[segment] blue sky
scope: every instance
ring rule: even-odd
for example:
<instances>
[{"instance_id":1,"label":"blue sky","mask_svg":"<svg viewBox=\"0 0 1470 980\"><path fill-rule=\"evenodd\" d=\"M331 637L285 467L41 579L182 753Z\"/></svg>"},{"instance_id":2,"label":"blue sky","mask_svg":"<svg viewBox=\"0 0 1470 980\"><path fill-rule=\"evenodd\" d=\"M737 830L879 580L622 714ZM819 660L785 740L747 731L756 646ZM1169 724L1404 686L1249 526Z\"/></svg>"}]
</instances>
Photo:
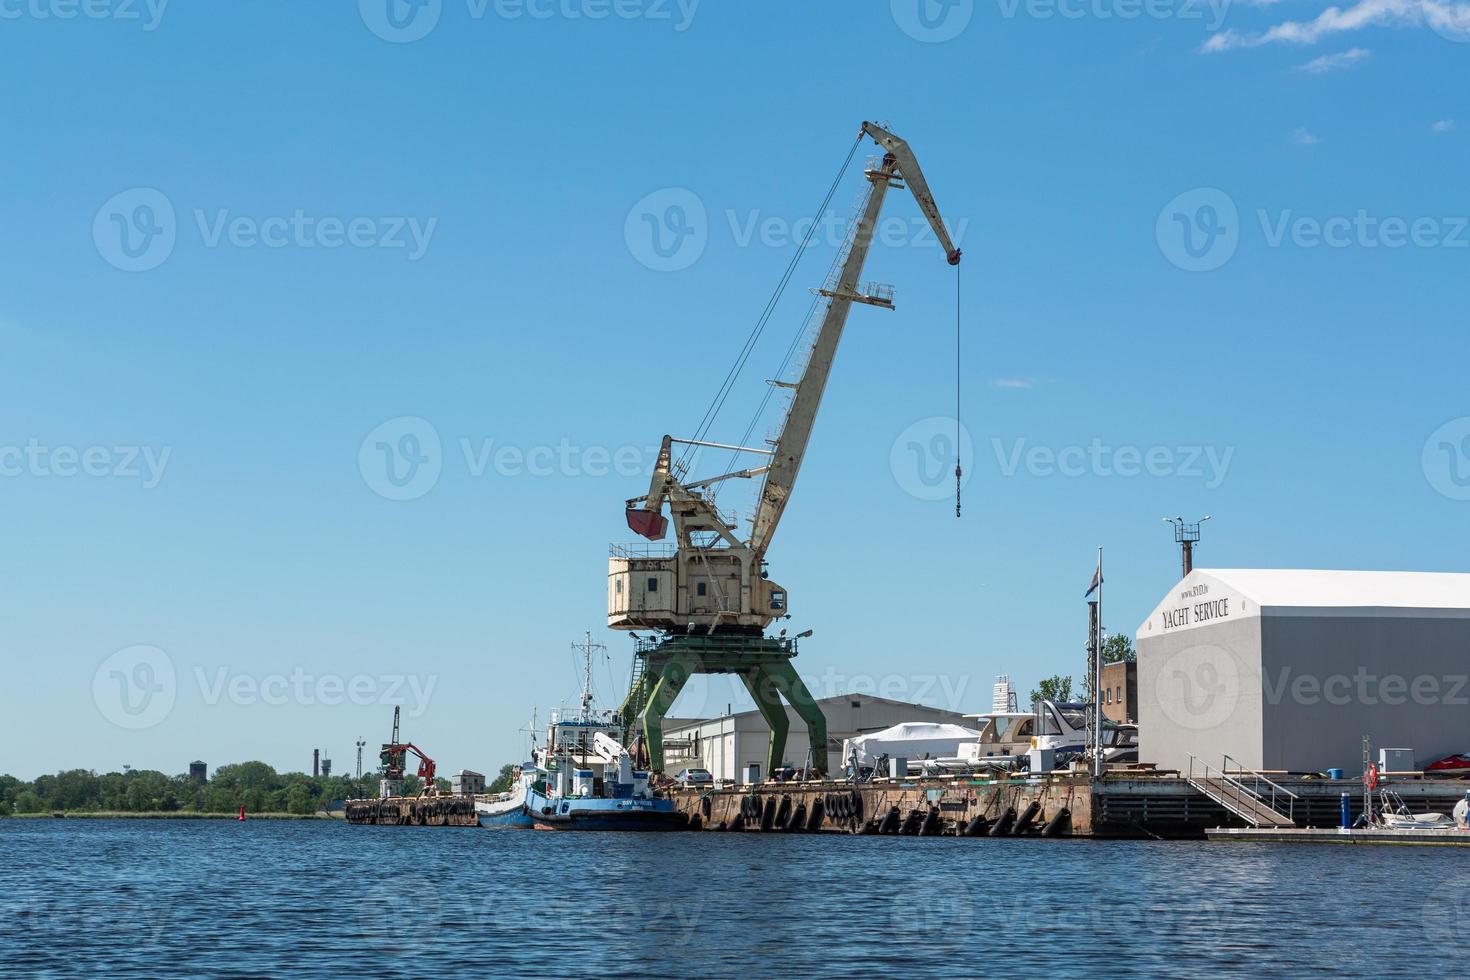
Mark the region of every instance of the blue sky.
<instances>
[{"instance_id":1,"label":"blue sky","mask_svg":"<svg viewBox=\"0 0 1470 980\"><path fill-rule=\"evenodd\" d=\"M962 521L918 467L938 473L954 402L954 280L905 194L890 196L891 238L873 249L866 277L897 286L897 311L854 311L798 488L770 554L773 575L791 590L795 627L816 629L796 663L820 695L855 688L979 711L1000 671L1026 692L1038 676L1082 671L1086 585L1098 545L1107 549L1106 626L1131 632L1178 575L1167 515L1210 515L1199 565L1460 570L1463 566L1470 426L1464 379L1470 7L1374 0L1349 5L1017 0L854 2L491 1L319 3L0 3L5 154L0 155L0 570L8 740L0 770L28 776L65 767L185 769L190 758L308 767L315 746L349 769L353 739L386 740L393 702L406 705L405 733L450 768L492 769L518 756L527 717L576 694L572 643L588 628L611 649L596 671L604 701L621 692L632 644L603 628L606 544L627 539L621 502L645 490L649 448L665 433L691 434L764 305L863 119L882 119L911 142L963 250L963 421L972 444ZM711 435L739 439L823 277L836 243L822 226ZM675 714L723 709L727 686L690 692ZM379 443L424 467L389 481ZM845 219L862 183L851 167L831 209Z\"/></svg>"}]
</instances>

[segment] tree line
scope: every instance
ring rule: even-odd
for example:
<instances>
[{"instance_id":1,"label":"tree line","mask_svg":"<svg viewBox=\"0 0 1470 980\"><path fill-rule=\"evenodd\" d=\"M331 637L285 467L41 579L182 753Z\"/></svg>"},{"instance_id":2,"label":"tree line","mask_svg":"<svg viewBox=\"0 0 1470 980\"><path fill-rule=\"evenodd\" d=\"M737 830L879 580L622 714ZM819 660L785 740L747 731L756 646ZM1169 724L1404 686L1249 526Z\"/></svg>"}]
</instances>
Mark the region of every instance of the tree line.
<instances>
[{"instance_id":1,"label":"tree line","mask_svg":"<svg viewBox=\"0 0 1470 980\"><path fill-rule=\"evenodd\" d=\"M157 771L126 768L121 772L98 773L83 769L68 770L26 781L10 775L0 775L0 817L59 812L91 812L208 814L236 813L242 805L248 813L286 813L305 816L327 810L345 799L377 797L380 773L365 773L360 780L350 776L313 777L299 772L279 773L267 763L252 761L221 766L203 783L184 775L170 775ZM488 789L491 793L509 789L512 768L505 765ZM419 793L423 782L410 774L401 781L400 794L410 796ZM436 778L436 787L446 793L451 788L448 779Z\"/></svg>"},{"instance_id":2,"label":"tree line","mask_svg":"<svg viewBox=\"0 0 1470 980\"><path fill-rule=\"evenodd\" d=\"M308 815L328 809L331 804L344 799L377 795L377 774L365 775L360 781L350 776L313 777L300 772L280 773L266 763L253 761L219 766L207 781L201 782L184 775L169 775L158 771L134 769L100 774L90 770L74 769L26 781L10 775L0 775L0 816L57 812L98 812L233 813L243 805L249 813L269 812ZM417 778L409 780L417 790Z\"/></svg>"}]
</instances>

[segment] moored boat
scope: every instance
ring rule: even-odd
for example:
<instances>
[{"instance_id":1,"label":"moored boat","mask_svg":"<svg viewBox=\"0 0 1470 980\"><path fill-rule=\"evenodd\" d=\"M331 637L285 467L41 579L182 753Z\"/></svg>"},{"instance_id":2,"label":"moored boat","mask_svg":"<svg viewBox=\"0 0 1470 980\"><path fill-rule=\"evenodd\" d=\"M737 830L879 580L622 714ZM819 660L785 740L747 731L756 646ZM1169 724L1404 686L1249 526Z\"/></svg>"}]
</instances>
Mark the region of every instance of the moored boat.
<instances>
[{"instance_id":1,"label":"moored boat","mask_svg":"<svg viewBox=\"0 0 1470 980\"><path fill-rule=\"evenodd\" d=\"M545 745L532 747L533 761L515 769L511 790L496 797L477 800L475 805L481 826L551 830L635 830L658 831L684 829L687 820L671 799L651 787L648 771L635 768L633 756L623 744L623 726L611 712L595 710L591 686L591 654L596 648L588 635L581 646L584 662L581 710L575 717L563 718L554 712L545 733Z\"/></svg>"},{"instance_id":2,"label":"moored boat","mask_svg":"<svg viewBox=\"0 0 1470 980\"><path fill-rule=\"evenodd\" d=\"M1470 777L1470 755L1461 753L1449 756L1428 765L1424 770L1425 776L1447 778L1459 778Z\"/></svg>"}]
</instances>

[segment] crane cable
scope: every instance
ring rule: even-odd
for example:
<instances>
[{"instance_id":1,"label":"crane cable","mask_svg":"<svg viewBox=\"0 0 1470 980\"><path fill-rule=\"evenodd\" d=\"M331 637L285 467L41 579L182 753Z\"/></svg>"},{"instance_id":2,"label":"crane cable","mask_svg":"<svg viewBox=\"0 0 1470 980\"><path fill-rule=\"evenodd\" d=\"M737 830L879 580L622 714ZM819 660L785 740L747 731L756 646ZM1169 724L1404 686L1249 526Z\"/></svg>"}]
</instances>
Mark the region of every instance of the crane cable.
<instances>
[{"instance_id":1,"label":"crane cable","mask_svg":"<svg viewBox=\"0 0 1470 980\"><path fill-rule=\"evenodd\" d=\"M725 379L702 419L694 437L695 442L705 439L771 317L814 233L829 205L864 135L860 132L848 152L795 254L792 258ZM680 457L680 463L685 462L697 447L687 445Z\"/></svg>"},{"instance_id":2,"label":"crane cable","mask_svg":"<svg viewBox=\"0 0 1470 980\"><path fill-rule=\"evenodd\" d=\"M960 356L961 346L961 312L960 267L956 263L956 332L955 339L956 361L956 411L955 420L956 428L955 451L956 458L955 477L956 481L955 504L955 515L958 520L961 516L961 486L962 482L961 453L961 364Z\"/></svg>"}]
</instances>

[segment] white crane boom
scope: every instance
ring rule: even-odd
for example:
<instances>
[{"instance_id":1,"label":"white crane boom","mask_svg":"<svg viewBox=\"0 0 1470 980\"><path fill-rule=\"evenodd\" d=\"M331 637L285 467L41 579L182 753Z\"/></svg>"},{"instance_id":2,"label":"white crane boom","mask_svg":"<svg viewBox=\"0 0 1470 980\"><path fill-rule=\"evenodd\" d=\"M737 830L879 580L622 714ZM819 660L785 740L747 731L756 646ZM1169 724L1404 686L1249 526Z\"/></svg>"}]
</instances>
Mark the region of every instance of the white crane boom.
<instances>
[{"instance_id":1,"label":"white crane boom","mask_svg":"<svg viewBox=\"0 0 1470 980\"><path fill-rule=\"evenodd\" d=\"M952 265L959 265L961 251L953 246L932 195L916 159L906 141L872 123L865 121L862 126L863 131L894 156L900 173L920 207L943 248L948 262Z\"/></svg>"},{"instance_id":2,"label":"white crane boom","mask_svg":"<svg viewBox=\"0 0 1470 980\"><path fill-rule=\"evenodd\" d=\"M860 294L858 286L886 192L900 176L916 199L941 244L950 265L958 265L962 253L952 243L914 155L904 140L865 120L861 130L887 151L881 167L866 174L872 185L851 244L803 374L796 388L767 472L753 521L750 548L758 560L763 557L772 539L798 475L852 303L856 301L887 306L887 302Z\"/></svg>"}]
</instances>

